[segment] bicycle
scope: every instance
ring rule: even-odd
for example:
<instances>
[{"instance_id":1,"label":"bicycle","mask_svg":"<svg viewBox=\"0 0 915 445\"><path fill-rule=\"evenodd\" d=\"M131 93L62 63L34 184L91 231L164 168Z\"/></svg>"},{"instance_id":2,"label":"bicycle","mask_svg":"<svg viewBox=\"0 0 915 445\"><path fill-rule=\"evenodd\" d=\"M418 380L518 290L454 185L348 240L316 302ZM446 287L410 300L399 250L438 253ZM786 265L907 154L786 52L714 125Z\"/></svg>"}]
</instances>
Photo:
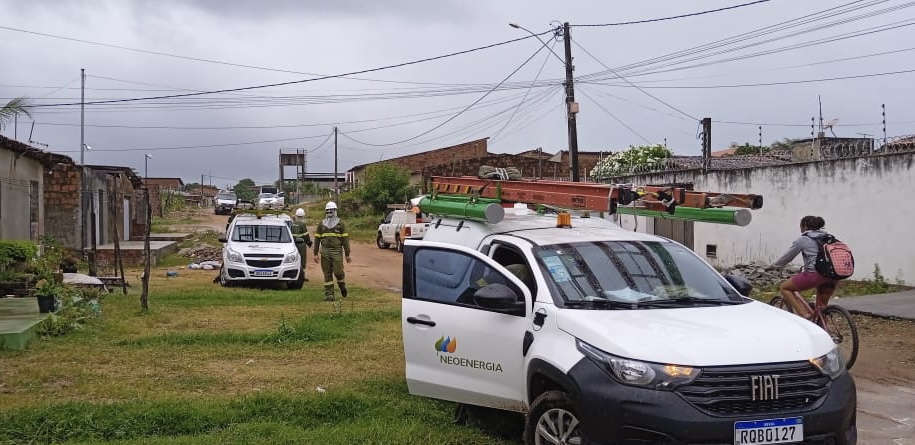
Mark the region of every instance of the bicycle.
<instances>
[{"instance_id":1,"label":"bicycle","mask_svg":"<svg viewBox=\"0 0 915 445\"><path fill-rule=\"evenodd\" d=\"M798 298L807 302L814 314L813 322L825 330L839 347L845 361L847 370L851 369L855 362L858 354L859 342L857 327L850 313L843 307L831 304L825 306L805 300L799 293L794 292ZM785 302L783 296L779 295L772 298L769 304L794 314L793 308Z\"/></svg>"}]
</instances>

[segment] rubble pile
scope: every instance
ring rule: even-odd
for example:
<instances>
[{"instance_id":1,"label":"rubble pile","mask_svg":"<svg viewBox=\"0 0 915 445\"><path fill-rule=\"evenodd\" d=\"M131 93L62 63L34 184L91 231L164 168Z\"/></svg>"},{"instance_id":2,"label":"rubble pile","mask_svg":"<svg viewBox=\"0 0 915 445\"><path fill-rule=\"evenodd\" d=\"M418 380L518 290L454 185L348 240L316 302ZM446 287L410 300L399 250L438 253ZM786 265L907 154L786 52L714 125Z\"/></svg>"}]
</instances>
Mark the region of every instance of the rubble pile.
<instances>
[{"instance_id":1,"label":"rubble pile","mask_svg":"<svg viewBox=\"0 0 915 445\"><path fill-rule=\"evenodd\" d=\"M192 259L195 263L212 262L221 262L222 249L218 247L214 247L203 245L181 249L178 253L180 255Z\"/></svg>"},{"instance_id":2,"label":"rubble pile","mask_svg":"<svg viewBox=\"0 0 915 445\"><path fill-rule=\"evenodd\" d=\"M770 270L766 270L767 264L763 263L752 263L748 264L739 264L723 270L722 274L740 276L750 281L755 289L764 289L775 288L782 281L797 273L800 268L793 265L788 265L781 269Z\"/></svg>"}]
</instances>

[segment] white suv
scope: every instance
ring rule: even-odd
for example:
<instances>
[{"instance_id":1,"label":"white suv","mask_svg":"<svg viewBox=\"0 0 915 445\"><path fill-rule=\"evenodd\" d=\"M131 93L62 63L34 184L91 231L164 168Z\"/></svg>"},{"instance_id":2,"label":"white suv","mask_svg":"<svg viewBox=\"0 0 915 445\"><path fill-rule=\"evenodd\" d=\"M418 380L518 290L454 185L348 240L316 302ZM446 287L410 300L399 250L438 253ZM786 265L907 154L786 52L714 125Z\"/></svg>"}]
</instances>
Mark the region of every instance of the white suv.
<instances>
[{"instance_id":1,"label":"white suv","mask_svg":"<svg viewBox=\"0 0 915 445\"><path fill-rule=\"evenodd\" d=\"M684 444L856 443L856 387L835 344L825 331L800 317L749 298L749 283L734 277L723 277L699 256L678 243L660 237L632 232L602 218L573 218L571 227L557 227L556 216L512 215L495 224L443 217L431 223L423 239L405 242L402 325L408 387L411 394L472 405L526 413L525 444L625 443Z\"/></svg>"},{"instance_id":2,"label":"white suv","mask_svg":"<svg viewBox=\"0 0 915 445\"><path fill-rule=\"evenodd\" d=\"M224 286L247 282L284 282L290 289L301 289L304 283L304 277L301 272L303 259L299 254L296 244L305 241L293 237L290 228L291 220L288 215L268 215L258 216L246 214L239 214L230 223L226 234L219 237L220 242L224 243L222 255L222 265L218 279L219 283Z\"/></svg>"}]
</instances>

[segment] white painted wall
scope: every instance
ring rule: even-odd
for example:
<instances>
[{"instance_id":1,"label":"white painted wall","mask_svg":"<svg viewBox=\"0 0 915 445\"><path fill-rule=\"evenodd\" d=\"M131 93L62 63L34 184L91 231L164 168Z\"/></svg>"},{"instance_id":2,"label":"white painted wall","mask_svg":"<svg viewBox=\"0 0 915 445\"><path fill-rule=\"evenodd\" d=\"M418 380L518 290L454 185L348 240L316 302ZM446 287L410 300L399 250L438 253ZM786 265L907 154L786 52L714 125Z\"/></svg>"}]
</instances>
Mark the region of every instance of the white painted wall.
<instances>
[{"instance_id":1,"label":"white painted wall","mask_svg":"<svg viewBox=\"0 0 915 445\"><path fill-rule=\"evenodd\" d=\"M882 273L891 281L898 279L915 285L915 153L898 154L806 163L774 167L710 172L706 174L696 171L667 173L628 178L637 183L692 182L696 191L706 191L761 194L764 198L763 209L753 211L753 222L747 227L695 223L694 250L701 255L705 254L707 244L717 244L718 258L708 260L713 264L725 266L753 261L772 262L784 253L799 234L799 220L806 215L818 215L826 220L826 230L851 246L856 260L856 279L873 278L874 264L879 264ZM639 221L639 232L650 232L651 228ZM632 217L622 216L623 227ZM793 263L801 264L800 254Z\"/></svg>"},{"instance_id":2,"label":"white painted wall","mask_svg":"<svg viewBox=\"0 0 915 445\"><path fill-rule=\"evenodd\" d=\"M32 228L30 224L30 181L38 181L39 188L37 192L39 201L38 232L39 237L43 232L43 166L37 161L17 154L5 149L0 149L0 239L9 240L30 240L32 233Z\"/></svg>"}]
</instances>

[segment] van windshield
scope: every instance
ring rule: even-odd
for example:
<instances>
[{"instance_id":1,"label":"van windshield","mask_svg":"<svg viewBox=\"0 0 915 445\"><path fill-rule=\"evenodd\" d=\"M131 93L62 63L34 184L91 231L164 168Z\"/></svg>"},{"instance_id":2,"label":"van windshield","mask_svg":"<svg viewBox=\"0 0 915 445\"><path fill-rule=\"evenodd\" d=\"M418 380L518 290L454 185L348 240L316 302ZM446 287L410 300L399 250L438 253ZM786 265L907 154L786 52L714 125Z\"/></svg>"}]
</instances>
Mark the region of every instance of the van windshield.
<instances>
[{"instance_id":1,"label":"van windshield","mask_svg":"<svg viewBox=\"0 0 915 445\"><path fill-rule=\"evenodd\" d=\"M288 227L286 225L280 226L256 225L243 225L239 224L233 229L232 241L247 242L288 243L292 241Z\"/></svg>"},{"instance_id":2,"label":"van windshield","mask_svg":"<svg viewBox=\"0 0 915 445\"><path fill-rule=\"evenodd\" d=\"M218 193L216 197L221 200L236 200L236 195L232 193Z\"/></svg>"},{"instance_id":3,"label":"van windshield","mask_svg":"<svg viewBox=\"0 0 915 445\"><path fill-rule=\"evenodd\" d=\"M570 306L621 308L655 308L704 305L737 304L747 302L704 262L690 251L680 245L664 242L618 241L602 241L558 244L543 246L534 251L553 294L559 297Z\"/></svg>"}]
</instances>

